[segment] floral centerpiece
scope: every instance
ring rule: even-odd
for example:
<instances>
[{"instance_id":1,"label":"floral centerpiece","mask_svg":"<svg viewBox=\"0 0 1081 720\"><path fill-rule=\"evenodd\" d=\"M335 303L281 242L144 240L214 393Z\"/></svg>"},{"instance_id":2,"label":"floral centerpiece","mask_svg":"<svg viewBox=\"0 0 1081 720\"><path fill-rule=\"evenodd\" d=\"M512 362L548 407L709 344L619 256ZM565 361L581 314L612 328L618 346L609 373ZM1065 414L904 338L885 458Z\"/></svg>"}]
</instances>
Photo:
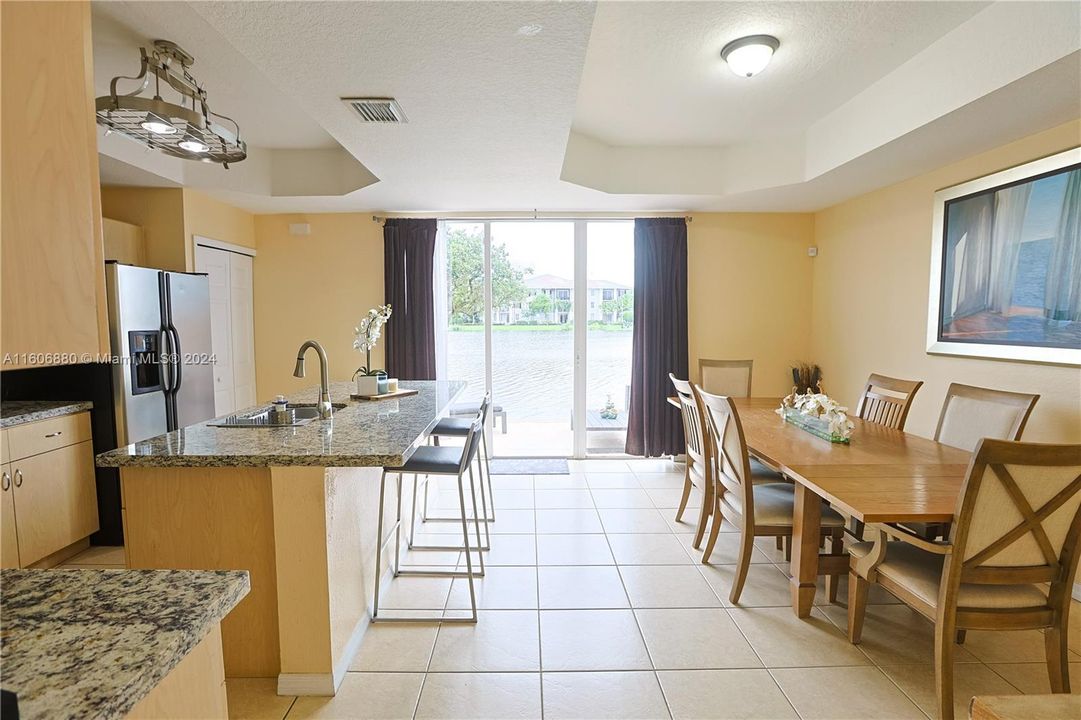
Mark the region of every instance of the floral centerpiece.
<instances>
[{"instance_id":1,"label":"floral centerpiece","mask_svg":"<svg viewBox=\"0 0 1081 720\"><path fill-rule=\"evenodd\" d=\"M849 443L854 425L848 418L848 408L840 404L823 393L807 393L801 394L794 388L792 393L783 399L781 406L776 412L786 420L818 436L836 443Z\"/></svg>"},{"instance_id":2,"label":"floral centerpiece","mask_svg":"<svg viewBox=\"0 0 1081 720\"><path fill-rule=\"evenodd\" d=\"M373 395L378 394L378 378L387 376L385 370L372 368L371 352L375 347L380 337L383 325L388 321L392 313L391 304L386 304L372 309L365 315L354 329L355 338L353 344L354 349L365 352L365 364L356 370L353 376L357 383L357 395Z\"/></svg>"}]
</instances>

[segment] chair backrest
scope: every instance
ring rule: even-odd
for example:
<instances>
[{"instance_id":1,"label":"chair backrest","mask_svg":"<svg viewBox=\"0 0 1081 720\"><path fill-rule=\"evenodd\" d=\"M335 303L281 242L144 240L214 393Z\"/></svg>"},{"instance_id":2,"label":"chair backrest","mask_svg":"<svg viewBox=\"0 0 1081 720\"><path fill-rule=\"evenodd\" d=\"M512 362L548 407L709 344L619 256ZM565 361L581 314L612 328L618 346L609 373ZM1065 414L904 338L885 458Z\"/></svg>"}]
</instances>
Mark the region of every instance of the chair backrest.
<instances>
[{"instance_id":1,"label":"chair backrest","mask_svg":"<svg viewBox=\"0 0 1081 720\"><path fill-rule=\"evenodd\" d=\"M1081 445L1057 445L985 439L977 446L961 495L951 538L954 548L947 581L1004 585L1052 582L1052 603L1056 593L1064 594L1067 602L1077 567L1081 529Z\"/></svg>"},{"instance_id":2,"label":"chair backrest","mask_svg":"<svg viewBox=\"0 0 1081 720\"><path fill-rule=\"evenodd\" d=\"M718 395L733 397L750 397L753 360L723 360L699 359L699 386L707 392Z\"/></svg>"},{"instance_id":3,"label":"chair backrest","mask_svg":"<svg viewBox=\"0 0 1081 720\"><path fill-rule=\"evenodd\" d=\"M487 391L478 407L478 416L482 423L482 427L486 427L488 414L491 404L491 391Z\"/></svg>"},{"instance_id":4,"label":"chair backrest","mask_svg":"<svg viewBox=\"0 0 1081 720\"><path fill-rule=\"evenodd\" d=\"M476 457L481 437L484 430L483 419L479 416L471 422L462 451L459 470L459 474L465 474Z\"/></svg>"},{"instance_id":5,"label":"chair backrest","mask_svg":"<svg viewBox=\"0 0 1081 720\"><path fill-rule=\"evenodd\" d=\"M871 373L860 398L856 413L858 418L893 429L903 430L911 404L917 392L922 385L922 381L913 381L893 378Z\"/></svg>"},{"instance_id":6,"label":"chair backrest","mask_svg":"<svg viewBox=\"0 0 1081 720\"><path fill-rule=\"evenodd\" d=\"M953 383L947 390L934 438L939 442L970 451L974 450L981 438L1009 440L1019 440L1031 411L1039 398L1038 394L1015 393Z\"/></svg>"},{"instance_id":7,"label":"chair backrest","mask_svg":"<svg viewBox=\"0 0 1081 720\"><path fill-rule=\"evenodd\" d=\"M726 493L735 493L740 498L743 516L746 523L754 525L753 494L748 454L742 425L735 406L730 397L710 394L695 385L693 392L702 409L711 447L714 455L714 469L716 481L723 485Z\"/></svg>"},{"instance_id":8,"label":"chair backrest","mask_svg":"<svg viewBox=\"0 0 1081 720\"><path fill-rule=\"evenodd\" d=\"M708 451L703 419L693 394L692 386L688 381L677 378L670 372L669 377L676 391L680 406L685 438L686 452L691 467L697 466L698 472L704 474Z\"/></svg>"}]
</instances>

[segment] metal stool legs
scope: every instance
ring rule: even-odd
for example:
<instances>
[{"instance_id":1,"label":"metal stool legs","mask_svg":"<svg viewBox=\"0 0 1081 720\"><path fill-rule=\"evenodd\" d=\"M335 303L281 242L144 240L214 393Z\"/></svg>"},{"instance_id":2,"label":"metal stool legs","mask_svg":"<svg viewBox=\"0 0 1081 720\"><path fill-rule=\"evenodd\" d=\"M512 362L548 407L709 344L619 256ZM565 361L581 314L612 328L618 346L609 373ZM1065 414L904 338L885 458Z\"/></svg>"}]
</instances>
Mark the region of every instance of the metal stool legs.
<instances>
[{"instance_id":1,"label":"metal stool legs","mask_svg":"<svg viewBox=\"0 0 1081 720\"><path fill-rule=\"evenodd\" d=\"M474 579L485 575L483 554L479 553L479 572L474 572L468 520L467 516L463 477L459 475L457 479L460 515L459 520L462 531L462 546L449 546L438 548L421 547L416 550L452 549L464 551L466 567L464 571L457 568L450 570L440 570L432 568L402 567L400 562L401 542L402 473L396 474L396 516L393 529L390 534L384 534L387 471L383 471L380 486L379 516L377 524L378 545L376 549L375 583L372 622L415 622L423 620L434 620L444 622L477 623L477 609ZM388 617L380 614L379 601L383 567L383 552L391 540L395 541L391 576L466 577L469 590L471 613L469 617L447 617L443 614L429 617L410 616L406 617ZM479 524L474 517L474 528L478 545L481 538ZM471 488L472 503L476 517L476 490Z\"/></svg>"},{"instance_id":2,"label":"metal stool legs","mask_svg":"<svg viewBox=\"0 0 1081 720\"><path fill-rule=\"evenodd\" d=\"M495 521L495 507L486 437L482 431L479 440L481 451L476 459L477 469L480 479L481 503L484 514L483 519L485 523L485 534L486 540L484 550L488 550L490 546L490 534L487 524ZM422 522L457 522L457 518L442 516L433 516L428 514L428 485L425 481L420 516ZM434 446L439 446L439 436L430 436ZM413 548L413 533L411 528L409 539L409 547ZM413 505L415 514L416 502L416 486L414 486ZM485 494L485 484L487 484L487 498Z\"/></svg>"}]
</instances>

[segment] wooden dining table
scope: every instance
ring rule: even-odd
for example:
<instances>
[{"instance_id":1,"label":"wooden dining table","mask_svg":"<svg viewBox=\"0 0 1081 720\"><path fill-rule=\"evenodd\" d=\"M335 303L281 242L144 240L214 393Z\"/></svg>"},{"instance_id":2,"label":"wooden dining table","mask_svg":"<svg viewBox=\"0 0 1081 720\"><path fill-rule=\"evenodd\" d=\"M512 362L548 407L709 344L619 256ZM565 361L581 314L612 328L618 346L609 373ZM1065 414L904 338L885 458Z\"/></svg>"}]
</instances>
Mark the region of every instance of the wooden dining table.
<instances>
[{"instance_id":1,"label":"wooden dining table","mask_svg":"<svg viewBox=\"0 0 1081 720\"><path fill-rule=\"evenodd\" d=\"M852 417L854 427L849 444L832 443L783 420L776 412L781 398L733 398L743 427L748 452L783 473L795 483L791 570L792 607L799 617L809 616L813 603L819 574L848 574L848 555L820 553L821 500L865 523L889 523L908 522L941 523L951 522L972 453L928 439Z\"/></svg>"}]
</instances>

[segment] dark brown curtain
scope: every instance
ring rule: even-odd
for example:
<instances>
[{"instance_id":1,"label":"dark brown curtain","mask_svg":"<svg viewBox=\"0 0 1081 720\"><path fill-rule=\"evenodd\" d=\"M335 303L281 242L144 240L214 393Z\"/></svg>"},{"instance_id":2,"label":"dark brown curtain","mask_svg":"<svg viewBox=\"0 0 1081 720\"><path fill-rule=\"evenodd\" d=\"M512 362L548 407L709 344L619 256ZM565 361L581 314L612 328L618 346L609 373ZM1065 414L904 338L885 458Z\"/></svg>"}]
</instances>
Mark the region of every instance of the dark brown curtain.
<instances>
[{"instance_id":1,"label":"dark brown curtain","mask_svg":"<svg viewBox=\"0 0 1081 720\"><path fill-rule=\"evenodd\" d=\"M635 218L634 237L634 317L631 390L626 449L627 454L649 457L684 453L683 427L679 411L667 403L667 397L674 393L668 374L673 373L680 378L688 378L687 301L687 232L685 218Z\"/></svg>"},{"instance_id":2,"label":"dark brown curtain","mask_svg":"<svg viewBox=\"0 0 1081 720\"><path fill-rule=\"evenodd\" d=\"M385 327L386 341L386 368L390 376L405 380L434 380L436 376L433 275L434 254L438 222L434 219L392 219L384 221L384 276L385 302L392 306L392 316Z\"/></svg>"}]
</instances>

